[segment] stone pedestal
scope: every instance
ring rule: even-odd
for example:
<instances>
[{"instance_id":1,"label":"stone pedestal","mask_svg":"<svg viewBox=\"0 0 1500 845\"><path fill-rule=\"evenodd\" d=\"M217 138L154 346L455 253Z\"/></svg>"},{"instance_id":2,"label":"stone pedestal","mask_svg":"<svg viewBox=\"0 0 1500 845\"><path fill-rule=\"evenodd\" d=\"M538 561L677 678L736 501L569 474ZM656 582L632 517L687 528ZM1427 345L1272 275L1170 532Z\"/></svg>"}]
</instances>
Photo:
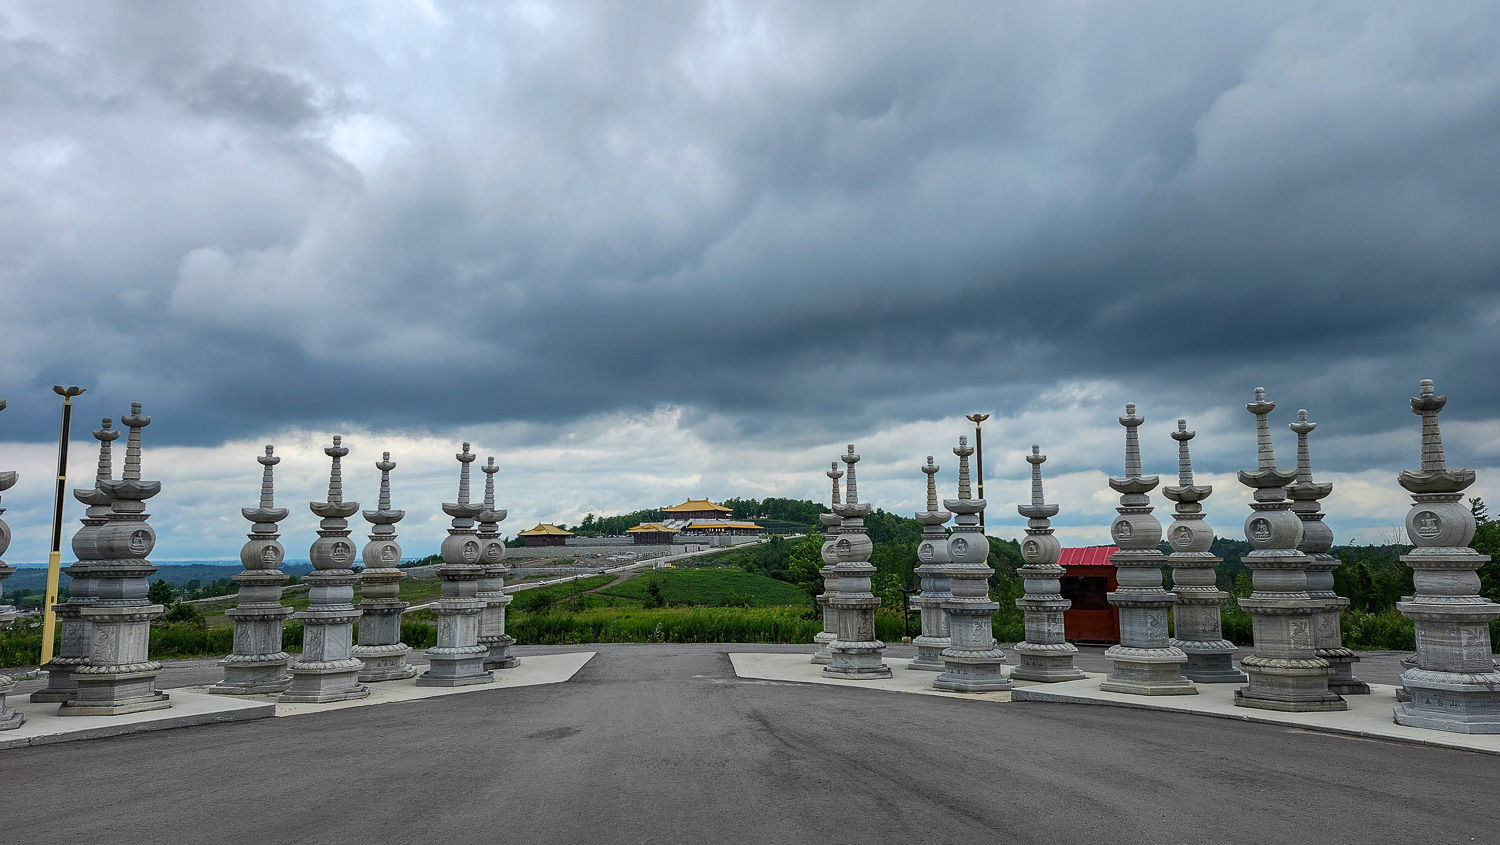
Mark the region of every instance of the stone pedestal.
<instances>
[{"instance_id":1,"label":"stone pedestal","mask_svg":"<svg viewBox=\"0 0 1500 845\"><path fill-rule=\"evenodd\" d=\"M443 582L441 598L433 609L438 616L437 645L426 652L430 662L429 669L417 678L417 685L450 687L493 682L495 677L483 665L489 653L489 647L479 644L480 618L486 603L477 596L479 580L485 575L481 565L481 545L477 535L475 518L485 511L483 504L470 504L469 464L477 458L469 450L470 443L463 443L463 452L455 456L461 463L458 503L443 503L443 511L453 518L449 531L440 548L443 565L436 571Z\"/></svg>"},{"instance_id":2,"label":"stone pedestal","mask_svg":"<svg viewBox=\"0 0 1500 845\"><path fill-rule=\"evenodd\" d=\"M407 576L398 568L402 554L394 526L404 517L404 511L391 509L390 473L397 465L389 459L391 453L385 452L375 466L382 472L377 510L364 512L362 517L374 527L361 554L365 568L359 575L361 587L360 619L357 643L351 654L363 664L358 676L361 684L411 678L417 670L406 662L410 647L401 641L401 615L408 605L399 598L399 584Z\"/></svg>"},{"instance_id":3,"label":"stone pedestal","mask_svg":"<svg viewBox=\"0 0 1500 845\"><path fill-rule=\"evenodd\" d=\"M340 459L350 453L336 435L331 446L323 450L332 460L327 501L309 503L310 510L320 518L319 536L310 547L309 558L315 570L303 579L310 587L308 608L293 615L304 625L303 652L288 666L293 681L279 699L289 702L324 703L368 697L371 690L357 680L364 664L353 655L353 626L360 618L360 611L353 605L353 592L359 576L352 568L355 552L347 520L359 510L359 502L343 502Z\"/></svg>"},{"instance_id":4,"label":"stone pedestal","mask_svg":"<svg viewBox=\"0 0 1500 845\"><path fill-rule=\"evenodd\" d=\"M1111 535L1120 550L1109 558L1116 568L1118 588L1107 596L1108 601L1120 608L1121 642L1105 651L1115 668L1100 685L1101 690L1140 695L1170 695L1197 694L1196 686L1181 674L1182 666L1189 661L1186 654L1169 643L1168 614L1178 597L1162 587L1162 566L1168 562L1158 547L1162 534L1161 524L1153 515L1147 494L1159 484L1157 476L1143 477L1137 429L1144 421L1133 403L1126 406L1126 414L1118 420L1126 430L1126 455L1125 478L1109 478L1110 487L1122 495L1118 515L1111 527Z\"/></svg>"},{"instance_id":5,"label":"stone pedestal","mask_svg":"<svg viewBox=\"0 0 1500 845\"><path fill-rule=\"evenodd\" d=\"M832 507L841 519L839 533L832 546L831 573L837 576L837 591L826 602L836 612L837 638L829 644L831 662L822 669L825 674L854 679L889 678L893 675L883 660L885 644L875 636L874 614L881 601L872 592L871 577L877 570L868 562L873 544L864 532L863 517L870 513L871 506L858 500L855 463L860 459L850 444L847 454L840 457L847 465L846 502Z\"/></svg>"},{"instance_id":6,"label":"stone pedestal","mask_svg":"<svg viewBox=\"0 0 1500 845\"><path fill-rule=\"evenodd\" d=\"M1187 430L1185 420L1178 419L1178 429L1170 435L1179 442L1179 484L1163 489L1164 496L1176 503L1175 520L1168 529L1167 538L1173 550L1167 558L1173 574L1173 592L1179 601L1172 607L1175 635L1168 644L1187 655L1188 659L1182 670L1183 675L1196 683L1245 683L1248 677L1233 666L1232 659L1238 648L1222 635L1222 604L1231 596L1217 587L1217 566L1223 560L1210 552L1214 533L1205 520L1201 503L1212 494L1212 486L1194 484L1189 445L1196 432Z\"/></svg>"},{"instance_id":7,"label":"stone pedestal","mask_svg":"<svg viewBox=\"0 0 1500 845\"><path fill-rule=\"evenodd\" d=\"M820 514L820 521L824 528L825 540L820 549L821 558L826 565L818 570L823 579L823 592L814 599L821 612L823 628L813 639L818 648L810 662L814 664L826 665L832 662L832 654L828 647L838 636L837 611L827 603L837 592L838 578L832 567L836 561L833 551L842 518L834 513ZM838 480L845 474L838 468L838 461L833 461L827 474L832 482L831 505L836 506L842 503Z\"/></svg>"},{"instance_id":8,"label":"stone pedestal","mask_svg":"<svg viewBox=\"0 0 1500 845\"><path fill-rule=\"evenodd\" d=\"M283 649L283 627L292 610L281 604L282 587L289 578L278 568L284 557L284 549L279 542L278 523L288 515L287 509L275 507L273 467L280 461L269 444L262 455L256 459L264 467L259 507L241 509L242 516L252 523L252 530L240 554L243 570L233 579L240 585L237 606L226 611L234 626L233 652L218 664L224 669L224 679L209 688L209 692L220 694L273 694L283 692L292 683L287 668L291 658Z\"/></svg>"},{"instance_id":9,"label":"stone pedestal","mask_svg":"<svg viewBox=\"0 0 1500 845\"><path fill-rule=\"evenodd\" d=\"M951 581L947 569L951 562L948 552L947 533L943 526L951 516L949 512L939 509L935 477L940 468L934 464L932 456L928 456L926 465L920 468L926 476L927 508L914 516L923 526L923 533L917 549L919 564L914 571L920 579L920 594L912 600L921 612L921 631L913 643L918 649L918 656L908 663L907 669L942 672L945 667L941 654L952 645L950 619L942 604L952 598Z\"/></svg>"},{"instance_id":10,"label":"stone pedestal","mask_svg":"<svg viewBox=\"0 0 1500 845\"><path fill-rule=\"evenodd\" d=\"M1313 628L1315 617L1324 610L1327 602L1310 596L1306 569L1312 560L1296 548L1302 542L1302 522L1291 510L1283 488L1295 479L1296 471L1277 469L1266 415L1276 406L1265 398L1264 389L1256 388L1254 401L1246 406L1257 417L1258 469L1238 473L1240 482L1254 489L1253 512L1245 523L1245 533L1254 550L1243 559L1251 574L1254 592L1238 602L1252 617L1255 651L1240 662L1250 684L1235 691L1235 706L1291 712L1347 710L1347 704L1327 687L1333 669L1327 660L1317 656Z\"/></svg>"},{"instance_id":11,"label":"stone pedestal","mask_svg":"<svg viewBox=\"0 0 1500 845\"><path fill-rule=\"evenodd\" d=\"M1019 664L1009 674L1012 679L1047 683L1083 679L1086 675L1072 664L1077 648L1066 640L1063 613L1071 607L1071 601L1062 597L1060 580L1066 572L1058 563L1061 547L1050 525L1050 518L1058 513L1058 506L1045 504L1040 465L1047 459L1035 444L1027 459L1032 467L1032 493L1030 505L1017 506L1018 513L1028 519L1027 538L1021 543L1021 554L1026 563L1018 571L1024 580L1024 594L1015 604L1024 612L1025 640L1015 646Z\"/></svg>"},{"instance_id":12,"label":"stone pedestal","mask_svg":"<svg viewBox=\"0 0 1500 845\"><path fill-rule=\"evenodd\" d=\"M150 623L164 612L164 608L147 600L148 578L158 570L147 558L157 539L145 512L145 501L160 492L160 482L141 480L141 431L151 420L141 414L141 404L133 403L131 413L120 418L129 431L123 479L98 482L99 490L110 498L109 513L94 539L101 559L90 567L97 578L94 602L80 609L81 618L92 628L88 663L73 667L72 677L77 686L74 696L60 704L59 715L119 715L171 707L168 695L155 689L155 679L162 666L149 659Z\"/></svg>"},{"instance_id":13,"label":"stone pedestal","mask_svg":"<svg viewBox=\"0 0 1500 845\"><path fill-rule=\"evenodd\" d=\"M519 660L510 650L516 640L505 632L507 607L514 599L505 593L504 575L511 570L505 563L505 547L499 532L499 523L507 518L509 511L495 508L494 475L499 470L491 456L481 469L486 475L484 510L479 516L480 564L484 570L478 584L477 597L485 603L485 609L481 612L479 642L489 650L482 666L486 669L507 669L518 665Z\"/></svg>"},{"instance_id":14,"label":"stone pedestal","mask_svg":"<svg viewBox=\"0 0 1500 845\"><path fill-rule=\"evenodd\" d=\"M960 437L960 445L953 450L959 458L958 499L944 500L944 508L954 514L954 527L947 540L950 562L947 569L952 597L941 604L949 616L950 644L941 654L945 669L933 681L934 688L960 692L984 692L1008 690L1014 686L1004 672L1006 657L994 638L992 617L1000 605L990 599L988 580L994 571L987 565L989 545L980 523L980 516L986 505L985 499L971 498L969 459L975 449L967 444L967 437Z\"/></svg>"},{"instance_id":15,"label":"stone pedestal","mask_svg":"<svg viewBox=\"0 0 1500 845\"><path fill-rule=\"evenodd\" d=\"M74 697L77 687L72 675L75 668L88 662L93 627L82 615L82 609L96 602L97 581L92 572L93 564L101 558L96 541L99 530L108 520L110 497L100 489L100 484L112 478L111 443L121 435L112 426L112 419L104 418L101 429L92 433L100 443L98 470L93 488L73 490L74 498L88 506L82 525L72 538L71 547L78 562L62 570L70 576L68 600L54 607L59 627L59 648L52 660L39 668L47 677L46 687L30 694L30 701L59 703Z\"/></svg>"},{"instance_id":16,"label":"stone pedestal","mask_svg":"<svg viewBox=\"0 0 1500 845\"><path fill-rule=\"evenodd\" d=\"M1500 734L1500 672L1496 672L1489 623L1500 617L1500 605L1479 596L1480 580L1477 571L1489 558L1470 549L1477 523L1471 511L1460 501L1462 492L1476 481L1475 472L1464 469L1448 470L1436 415L1446 403L1446 396L1435 395L1431 380L1422 380L1419 397L1410 400L1413 411L1423 417L1422 470L1401 472L1398 483L1412 494L1413 504L1404 521L1414 549L1401 559L1413 569L1415 594L1397 605L1400 612L1415 623L1417 665L1400 675L1410 699L1394 709L1395 722L1408 726L1472 734Z\"/></svg>"},{"instance_id":17,"label":"stone pedestal","mask_svg":"<svg viewBox=\"0 0 1500 845\"><path fill-rule=\"evenodd\" d=\"M1297 548L1308 556L1307 578L1309 597L1323 602L1323 609L1313 617L1313 635L1316 655L1330 662L1333 672L1328 679L1328 690L1340 695L1369 694L1369 685L1353 675L1353 665L1360 661L1356 653L1343 645L1341 633L1341 612L1349 606L1349 600L1337 595L1334 588L1334 572L1342 562L1329 553L1334 541L1333 531L1324 521L1320 501L1332 493L1333 483L1316 483L1312 476L1308 436L1317 426L1307 420L1307 411L1299 410L1299 419L1289 426L1298 436L1298 480L1287 487L1286 492L1293 501L1291 509L1303 523L1303 537Z\"/></svg>"}]
</instances>

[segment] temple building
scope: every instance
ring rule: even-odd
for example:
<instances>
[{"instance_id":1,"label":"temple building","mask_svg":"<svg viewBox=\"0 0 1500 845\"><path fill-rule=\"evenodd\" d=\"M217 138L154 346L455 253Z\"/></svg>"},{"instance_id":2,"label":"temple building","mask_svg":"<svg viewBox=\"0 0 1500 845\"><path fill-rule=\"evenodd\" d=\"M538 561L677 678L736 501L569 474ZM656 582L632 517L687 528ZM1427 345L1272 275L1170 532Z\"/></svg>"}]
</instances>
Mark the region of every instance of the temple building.
<instances>
[{"instance_id":1,"label":"temple building","mask_svg":"<svg viewBox=\"0 0 1500 845\"><path fill-rule=\"evenodd\" d=\"M574 537L573 532L567 531L552 524L541 523L533 528L519 533L517 536L523 539L524 545L528 547L545 546L561 546L566 545L567 538Z\"/></svg>"},{"instance_id":2,"label":"temple building","mask_svg":"<svg viewBox=\"0 0 1500 845\"><path fill-rule=\"evenodd\" d=\"M662 509L664 518L658 525L682 534L713 534L756 535L763 529L752 521L732 519L732 509L705 499L690 499L681 504Z\"/></svg>"},{"instance_id":3,"label":"temple building","mask_svg":"<svg viewBox=\"0 0 1500 845\"><path fill-rule=\"evenodd\" d=\"M670 545L677 532L673 529L659 523L645 523L628 529L626 533L630 535L638 545Z\"/></svg>"}]
</instances>

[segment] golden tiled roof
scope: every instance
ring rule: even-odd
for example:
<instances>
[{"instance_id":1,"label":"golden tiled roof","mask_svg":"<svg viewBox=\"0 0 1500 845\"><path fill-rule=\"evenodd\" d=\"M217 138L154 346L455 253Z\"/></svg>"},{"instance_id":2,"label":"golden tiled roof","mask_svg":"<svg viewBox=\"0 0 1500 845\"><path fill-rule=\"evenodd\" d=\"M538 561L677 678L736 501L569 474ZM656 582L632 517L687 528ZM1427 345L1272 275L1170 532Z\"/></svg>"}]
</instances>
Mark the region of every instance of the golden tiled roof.
<instances>
[{"instance_id":1,"label":"golden tiled roof","mask_svg":"<svg viewBox=\"0 0 1500 845\"><path fill-rule=\"evenodd\" d=\"M657 523L646 523L627 529L627 533L676 533L675 530Z\"/></svg>"},{"instance_id":2,"label":"golden tiled roof","mask_svg":"<svg viewBox=\"0 0 1500 845\"><path fill-rule=\"evenodd\" d=\"M664 508L663 513L715 511L720 511L726 513L732 513L732 509L712 502L706 499L696 500L690 499L680 505Z\"/></svg>"},{"instance_id":3,"label":"golden tiled roof","mask_svg":"<svg viewBox=\"0 0 1500 845\"><path fill-rule=\"evenodd\" d=\"M518 535L523 537L530 536L574 536L573 532L570 532L560 528L553 524L539 523L536 527L522 532Z\"/></svg>"}]
</instances>

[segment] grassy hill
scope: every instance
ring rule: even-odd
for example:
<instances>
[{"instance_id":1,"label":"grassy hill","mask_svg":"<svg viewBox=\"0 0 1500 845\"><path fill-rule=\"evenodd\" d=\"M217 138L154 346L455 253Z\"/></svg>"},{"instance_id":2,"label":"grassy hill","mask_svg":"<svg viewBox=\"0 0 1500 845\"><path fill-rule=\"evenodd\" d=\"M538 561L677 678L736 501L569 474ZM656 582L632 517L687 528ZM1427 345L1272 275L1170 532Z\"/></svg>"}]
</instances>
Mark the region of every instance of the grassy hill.
<instances>
[{"instance_id":1,"label":"grassy hill","mask_svg":"<svg viewBox=\"0 0 1500 845\"><path fill-rule=\"evenodd\" d=\"M653 584L657 585L662 602L669 605L728 606L798 606L807 604L806 596L793 584L733 567L713 569L684 569L666 570L645 574L599 592L612 596L645 601Z\"/></svg>"}]
</instances>

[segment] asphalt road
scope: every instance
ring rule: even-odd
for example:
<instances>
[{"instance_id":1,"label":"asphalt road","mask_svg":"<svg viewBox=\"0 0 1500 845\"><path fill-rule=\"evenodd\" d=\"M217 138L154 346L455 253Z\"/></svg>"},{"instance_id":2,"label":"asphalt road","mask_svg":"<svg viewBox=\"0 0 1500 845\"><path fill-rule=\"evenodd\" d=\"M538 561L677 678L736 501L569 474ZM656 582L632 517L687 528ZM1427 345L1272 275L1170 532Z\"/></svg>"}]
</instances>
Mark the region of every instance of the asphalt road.
<instances>
[{"instance_id":1,"label":"asphalt road","mask_svg":"<svg viewBox=\"0 0 1500 845\"><path fill-rule=\"evenodd\" d=\"M570 683L469 694L299 717L191 728L0 752L4 842L331 843L633 843L1116 842L1494 842L1493 787L1500 764L1495 757L1166 713L1045 703L985 704L943 698L736 679L726 655L745 646L607 645Z\"/></svg>"}]
</instances>

